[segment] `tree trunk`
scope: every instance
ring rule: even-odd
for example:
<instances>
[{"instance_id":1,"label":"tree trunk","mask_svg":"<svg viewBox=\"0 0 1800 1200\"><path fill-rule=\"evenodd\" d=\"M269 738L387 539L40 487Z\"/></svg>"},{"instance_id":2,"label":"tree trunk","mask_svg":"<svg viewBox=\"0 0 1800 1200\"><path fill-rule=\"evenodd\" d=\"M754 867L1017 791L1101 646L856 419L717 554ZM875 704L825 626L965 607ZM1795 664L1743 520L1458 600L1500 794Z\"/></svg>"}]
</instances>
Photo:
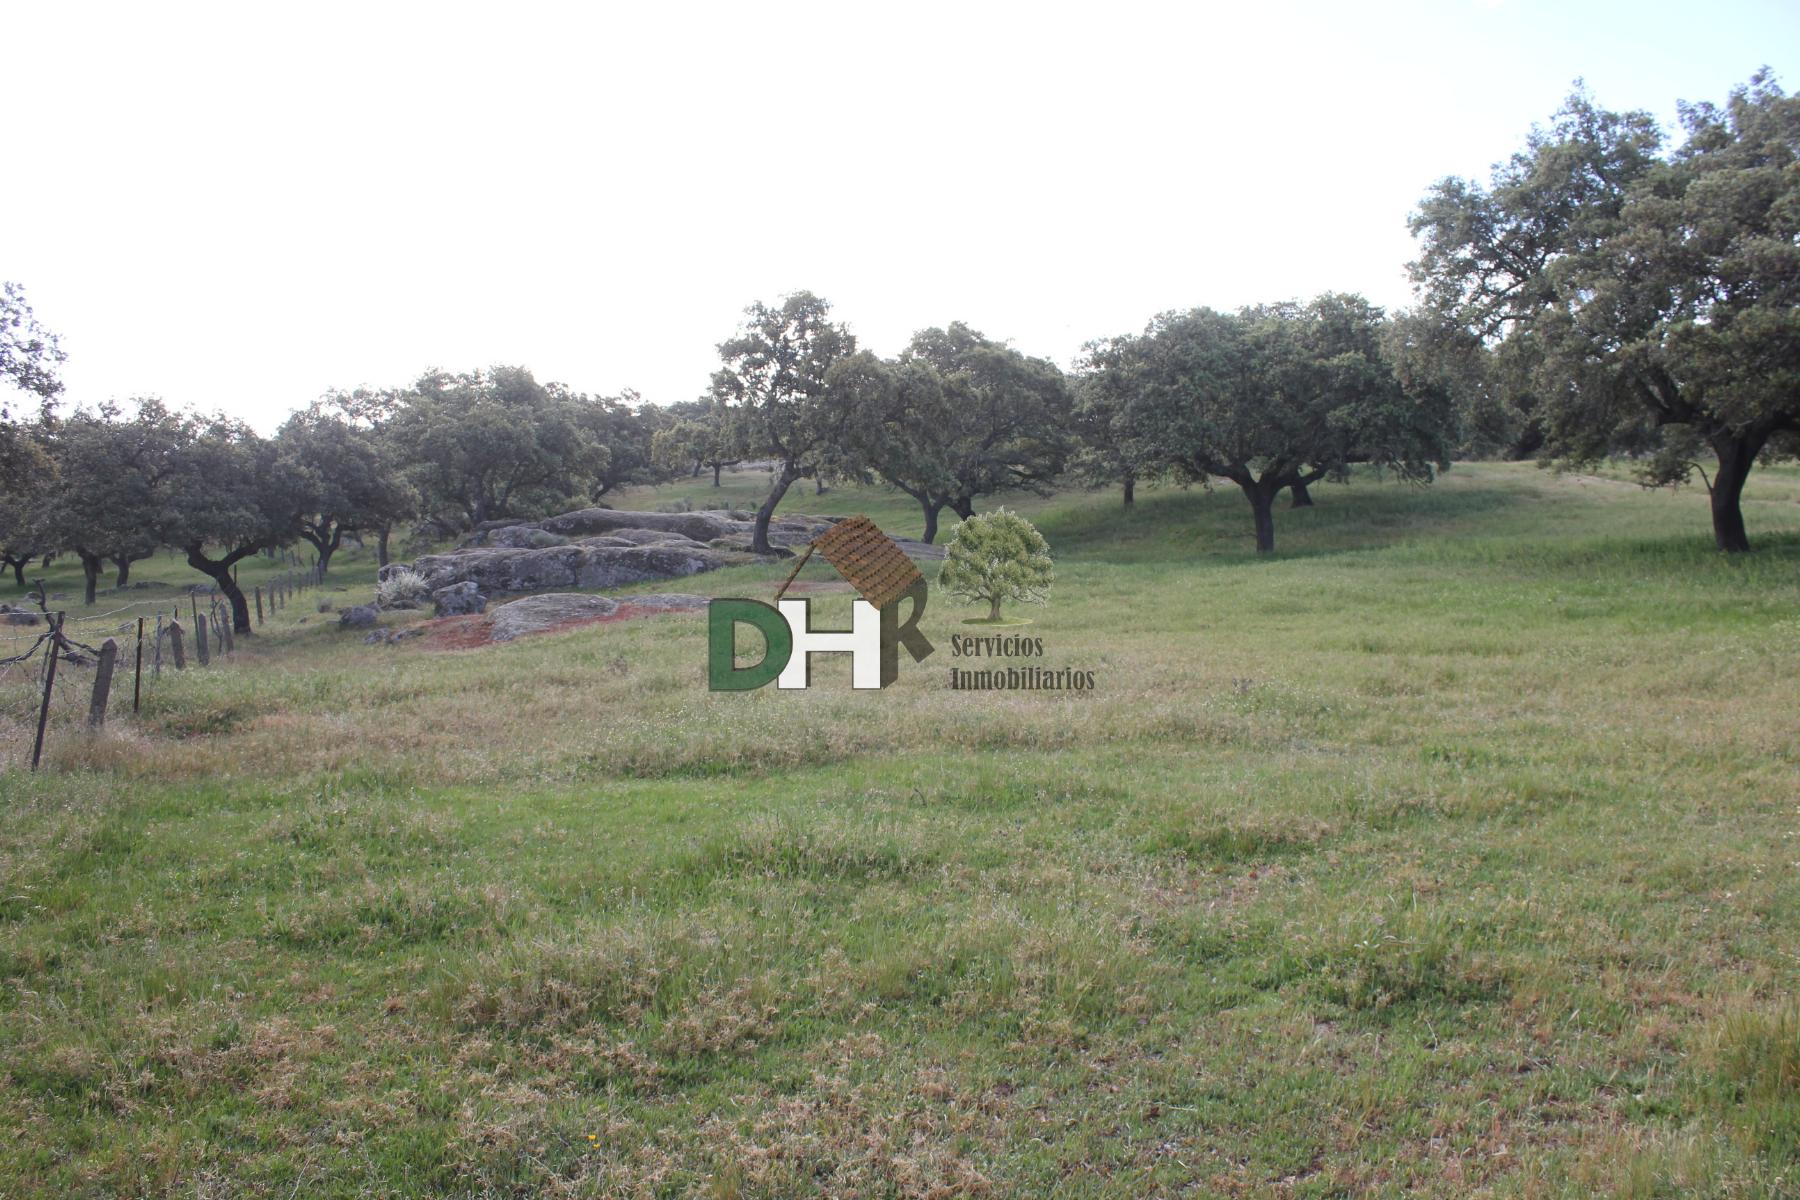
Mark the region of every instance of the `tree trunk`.
<instances>
[{"instance_id":1,"label":"tree trunk","mask_svg":"<svg viewBox=\"0 0 1800 1200\"><path fill-rule=\"evenodd\" d=\"M1127 475L1123 481L1123 506L1129 508L1133 506L1135 501L1135 477Z\"/></svg>"},{"instance_id":2,"label":"tree trunk","mask_svg":"<svg viewBox=\"0 0 1800 1200\"><path fill-rule=\"evenodd\" d=\"M88 607L96 604L97 582L103 563L103 557L84 551L76 550L82 565L85 583L84 602Z\"/></svg>"},{"instance_id":3,"label":"tree trunk","mask_svg":"<svg viewBox=\"0 0 1800 1200\"><path fill-rule=\"evenodd\" d=\"M1303 482L1295 482L1290 486L1291 502L1290 508L1313 507L1314 502L1310 495L1307 484Z\"/></svg>"},{"instance_id":4,"label":"tree trunk","mask_svg":"<svg viewBox=\"0 0 1800 1200\"><path fill-rule=\"evenodd\" d=\"M1252 506L1257 552L1263 554L1272 553L1274 548L1273 501L1279 489L1254 481L1239 484Z\"/></svg>"},{"instance_id":5,"label":"tree trunk","mask_svg":"<svg viewBox=\"0 0 1800 1200\"><path fill-rule=\"evenodd\" d=\"M190 566L211 578L230 604L232 615L232 627L235 634L253 635L249 605L233 574L232 568L239 559L255 552L254 548L235 550L219 561L205 557L203 544L195 543L186 546L186 560Z\"/></svg>"},{"instance_id":6,"label":"tree trunk","mask_svg":"<svg viewBox=\"0 0 1800 1200\"><path fill-rule=\"evenodd\" d=\"M384 567L389 564L390 558L389 540L391 530L384 525L378 532L378 567Z\"/></svg>"},{"instance_id":7,"label":"tree trunk","mask_svg":"<svg viewBox=\"0 0 1800 1200\"><path fill-rule=\"evenodd\" d=\"M716 489L721 486L721 481L722 463L713 463L713 485Z\"/></svg>"},{"instance_id":8,"label":"tree trunk","mask_svg":"<svg viewBox=\"0 0 1800 1200\"><path fill-rule=\"evenodd\" d=\"M1741 509L1741 494L1755 459L1766 439L1759 436L1722 434L1712 442L1718 458L1718 465L1711 489L1711 512L1716 546L1719 550L1730 553L1747 552L1749 545Z\"/></svg>"},{"instance_id":9,"label":"tree trunk","mask_svg":"<svg viewBox=\"0 0 1800 1200\"><path fill-rule=\"evenodd\" d=\"M815 478L815 496L822 495L828 490L823 482L822 478Z\"/></svg>"},{"instance_id":10,"label":"tree trunk","mask_svg":"<svg viewBox=\"0 0 1800 1200\"><path fill-rule=\"evenodd\" d=\"M317 554L316 561L317 574L321 582L327 572L329 563L336 550L341 546L344 534L343 526L339 525L334 527L330 539L307 537L314 546Z\"/></svg>"},{"instance_id":11,"label":"tree trunk","mask_svg":"<svg viewBox=\"0 0 1800 1200\"><path fill-rule=\"evenodd\" d=\"M974 513L972 502L972 497L964 496L951 498L948 502L953 511L963 520L967 520L973 517Z\"/></svg>"},{"instance_id":12,"label":"tree trunk","mask_svg":"<svg viewBox=\"0 0 1800 1200\"><path fill-rule=\"evenodd\" d=\"M24 568L31 561L27 558L15 558L9 557L5 559L6 565L10 566L14 574L17 586L22 589L27 586L24 574Z\"/></svg>"},{"instance_id":13,"label":"tree trunk","mask_svg":"<svg viewBox=\"0 0 1800 1200\"><path fill-rule=\"evenodd\" d=\"M927 500L920 500L925 516L924 530L921 540L927 544L933 543L938 531L939 514L943 506L943 502L939 501L934 503Z\"/></svg>"},{"instance_id":14,"label":"tree trunk","mask_svg":"<svg viewBox=\"0 0 1800 1200\"><path fill-rule=\"evenodd\" d=\"M792 482L799 478L798 470L791 464L784 464L781 470L774 475L769 493L756 515L753 537L752 553L767 555L778 553L768 543L768 528L773 514Z\"/></svg>"},{"instance_id":15,"label":"tree trunk","mask_svg":"<svg viewBox=\"0 0 1800 1200\"><path fill-rule=\"evenodd\" d=\"M989 620L997 622L1000 618L1001 600L997 595L990 598L990 607Z\"/></svg>"}]
</instances>

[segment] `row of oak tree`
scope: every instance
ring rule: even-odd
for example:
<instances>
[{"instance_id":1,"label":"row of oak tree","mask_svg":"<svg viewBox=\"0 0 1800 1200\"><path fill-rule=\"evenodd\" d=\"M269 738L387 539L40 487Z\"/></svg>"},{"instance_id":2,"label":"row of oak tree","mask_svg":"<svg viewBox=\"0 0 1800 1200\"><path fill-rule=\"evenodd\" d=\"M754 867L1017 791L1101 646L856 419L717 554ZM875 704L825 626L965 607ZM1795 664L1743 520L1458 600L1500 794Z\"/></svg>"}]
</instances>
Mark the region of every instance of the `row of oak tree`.
<instances>
[{"instance_id":1,"label":"row of oak tree","mask_svg":"<svg viewBox=\"0 0 1800 1200\"><path fill-rule=\"evenodd\" d=\"M965 519L981 497L1005 490L1119 484L1129 505L1140 481L1231 482L1248 498L1259 551L1273 550L1276 497L1311 503L1310 485L1364 465L1424 483L1459 453L1588 462L1610 455L1631 455L1648 484L1701 478L1710 496L1716 544L1728 552L1748 549L1740 497L1753 463L1800 452L1800 105L1760 72L1722 105L1683 106L1684 138L1672 148L1650 115L1608 112L1580 91L1485 183L1443 179L1414 212L1416 307L1393 315L1349 293L1223 312L1205 308L1156 315L1141 332L1091 342L1068 372L958 323L922 331L892 358L864 350L823 299L805 291L747 309L704 398L667 407L578 393L513 366L462 374L431 371L409 387L330 393L265 438L231 418L180 411L156 401L58 413L57 347L13 284L0 297L0 378L44 400L36 420L0 420L0 551L22 583L25 563L52 552L80 558L91 603L106 563L126 582L131 562L170 546L220 586L243 633L250 620L231 568L248 555L305 540L325 568L345 537L375 537L384 563L392 530L421 522L442 533L598 501L616 487L753 462L768 464L771 487L757 514L755 549L769 554L768 522L798 480L882 482L916 499L931 541L944 508Z\"/></svg>"}]
</instances>

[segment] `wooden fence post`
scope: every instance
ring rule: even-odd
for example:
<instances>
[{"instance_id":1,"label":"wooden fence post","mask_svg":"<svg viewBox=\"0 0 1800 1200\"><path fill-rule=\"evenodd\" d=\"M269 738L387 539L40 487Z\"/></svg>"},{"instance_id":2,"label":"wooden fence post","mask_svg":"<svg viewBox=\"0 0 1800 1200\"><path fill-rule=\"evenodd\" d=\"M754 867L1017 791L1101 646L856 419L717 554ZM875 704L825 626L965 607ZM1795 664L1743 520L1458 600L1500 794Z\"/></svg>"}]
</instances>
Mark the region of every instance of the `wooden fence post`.
<instances>
[{"instance_id":1,"label":"wooden fence post","mask_svg":"<svg viewBox=\"0 0 1800 1200\"><path fill-rule=\"evenodd\" d=\"M227 655L233 654L235 647L235 643L233 627L234 620L227 614L218 622L218 630L222 646L222 652ZM225 608L229 613L229 604Z\"/></svg>"},{"instance_id":2,"label":"wooden fence post","mask_svg":"<svg viewBox=\"0 0 1800 1200\"><path fill-rule=\"evenodd\" d=\"M108 637L100 647L87 725L96 729L104 726L106 717L111 684L118 652L117 638Z\"/></svg>"},{"instance_id":3,"label":"wooden fence post","mask_svg":"<svg viewBox=\"0 0 1800 1200\"><path fill-rule=\"evenodd\" d=\"M60 643L62 614L58 613L50 619L50 633L47 639L48 648L44 687L32 757L31 769L34 773L39 767L47 723L48 712L52 696Z\"/></svg>"},{"instance_id":4,"label":"wooden fence post","mask_svg":"<svg viewBox=\"0 0 1800 1200\"><path fill-rule=\"evenodd\" d=\"M153 653L153 677L159 678L162 662L162 644L164 635L163 616L158 612Z\"/></svg>"},{"instance_id":5,"label":"wooden fence post","mask_svg":"<svg viewBox=\"0 0 1800 1200\"><path fill-rule=\"evenodd\" d=\"M184 652L182 628L178 620L172 620L169 626L169 635L174 665L177 670L185 670L185 656Z\"/></svg>"},{"instance_id":6,"label":"wooden fence post","mask_svg":"<svg viewBox=\"0 0 1800 1200\"><path fill-rule=\"evenodd\" d=\"M139 710L141 695L142 658L145 618L141 616L137 618L136 641L136 650L134 670L133 713L136 714Z\"/></svg>"},{"instance_id":7,"label":"wooden fence post","mask_svg":"<svg viewBox=\"0 0 1800 1200\"><path fill-rule=\"evenodd\" d=\"M194 617L194 636L196 655L200 666L209 666L210 659L207 632L207 623L205 614L196 613Z\"/></svg>"},{"instance_id":8,"label":"wooden fence post","mask_svg":"<svg viewBox=\"0 0 1800 1200\"><path fill-rule=\"evenodd\" d=\"M262 589L260 585L256 585L254 589L255 595L255 602L256 624L260 626L264 621Z\"/></svg>"}]
</instances>

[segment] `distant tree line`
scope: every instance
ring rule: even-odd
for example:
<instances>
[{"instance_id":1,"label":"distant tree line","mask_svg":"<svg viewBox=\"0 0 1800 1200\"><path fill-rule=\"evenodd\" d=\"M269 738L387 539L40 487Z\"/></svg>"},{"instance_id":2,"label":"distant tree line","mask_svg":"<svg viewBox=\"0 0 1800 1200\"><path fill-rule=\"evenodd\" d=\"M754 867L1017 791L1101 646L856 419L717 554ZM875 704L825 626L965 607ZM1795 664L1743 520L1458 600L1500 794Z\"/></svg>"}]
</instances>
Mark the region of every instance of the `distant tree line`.
<instances>
[{"instance_id":1,"label":"distant tree line","mask_svg":"<svg viewBox=\"0 0 1800 1200\"><path fill-rule=\"evenodd\" d=\"M631 396L590 398L512 367L461 375L431 372L407 389L332 393L290 418L270 438L229 417L176 410L155 399L59 414L50 340L37 346L32 389L44 403L35 422L4 421L5 478L0 481L0 554L22 587L29 564L59 554L73 555L83 567L86 603L93 604L104 572L113 569L117 586L128 584L132 565L167 546L212 580L231 604L237 631L249 633L249 610L232 568L252 555L304 542L324 573L346 538L373 539L384 565L394 530L417 523L448 534L490 521L591 504L621 485L665 477L650 461L654 434L676 418ZM9 294L28 320L29 312L17 290Z\"/></svg>"},{"instance_id":2,"label":"distant tree line","mask_svg":"<svg viewBox=\"0 0 1800 1200\"><path fill-rule=\"evenodd\" d=\"M346 537L374 538L383 564L395 529L420 524L446 536L490 522L598 502L619 487L766 463L771 485L756 514L754 549L773 554L767 527L787 491L800 480L882 483L915 499L930 541L945 510L967 519L980 499L1007 490L1119 485L1129 507L1140 484L1233 485L1247 498L1258 551L1272 551L1277 497L1309 506L1312 485L1367 467L1424 484L1456 457L1532 457L1569 465L1625 454L1650 485L1702 478L1721 550L1749 548L1739 500L1753 464L1800 453L1800 104L1759 72L1723 106L1683 105L1684 141L1671 151L1650 115L1605 111L1580 91L1484 184L1448 178L1432 187L1413 216L1417 307L1391 315L1358 296L1157 314L1140 332L1091 341L1068 373L958 322L922 330L892 359L864 350L823 299L805 291L747 308L704 397L661 407L634 395L590 397L512 366L457 375L433 370L406 388L331 392L264 438L236 420L175 410L157 401L58 413L60 348L13 283L0 292L0 381L41 402L35 420L0 408L0 557L22 584L26 565L55 553L80 560L90 604L109 564L123 586L133 563L169 546L219 585L245 634L250 620L231 568L247 556L304 541L325 570Z\"/></svg>"}]
</instances>

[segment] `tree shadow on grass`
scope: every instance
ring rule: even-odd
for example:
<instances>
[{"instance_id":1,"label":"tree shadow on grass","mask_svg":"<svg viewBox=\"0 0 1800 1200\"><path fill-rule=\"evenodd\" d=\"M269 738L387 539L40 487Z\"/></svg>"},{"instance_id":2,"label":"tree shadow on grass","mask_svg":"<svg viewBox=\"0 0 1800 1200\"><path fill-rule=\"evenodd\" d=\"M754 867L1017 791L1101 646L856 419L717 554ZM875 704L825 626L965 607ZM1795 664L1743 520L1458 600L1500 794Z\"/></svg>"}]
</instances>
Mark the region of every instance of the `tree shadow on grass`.
<instances>
[{"instance_id":1,"label":"tree shadow on grass","mask_svg":"<svg viewBox=\"0 0 1800 1200\"><path fill-rule=\"evenodd\" d=\"M1421 486L1362 478L1347 486L1314 488L1315 506L1297 510L1277 505L1275 553L1266 556L1255 553L1250 508L1235 488L1164 490L1142 494L1132 509L1086 501L1049 508L1038 521L1059 560L1114 565L1242 566L1357 556L1380 550L1383 564L1500 567L1527 575L1590 574L1604 562L1633 571L1722 570L1760 576L1771 570L1787 575L1800 567L1800 529L1752 529L1752 552L1743 556L1722 555L1713 547L1701 502L1687 528L1671 531L1668 524L1642 512L1622 516L1609 496L1557 489L1551 477L1521 474L1461 477L1451 486Z\"/></svg>"}]
</instances>

